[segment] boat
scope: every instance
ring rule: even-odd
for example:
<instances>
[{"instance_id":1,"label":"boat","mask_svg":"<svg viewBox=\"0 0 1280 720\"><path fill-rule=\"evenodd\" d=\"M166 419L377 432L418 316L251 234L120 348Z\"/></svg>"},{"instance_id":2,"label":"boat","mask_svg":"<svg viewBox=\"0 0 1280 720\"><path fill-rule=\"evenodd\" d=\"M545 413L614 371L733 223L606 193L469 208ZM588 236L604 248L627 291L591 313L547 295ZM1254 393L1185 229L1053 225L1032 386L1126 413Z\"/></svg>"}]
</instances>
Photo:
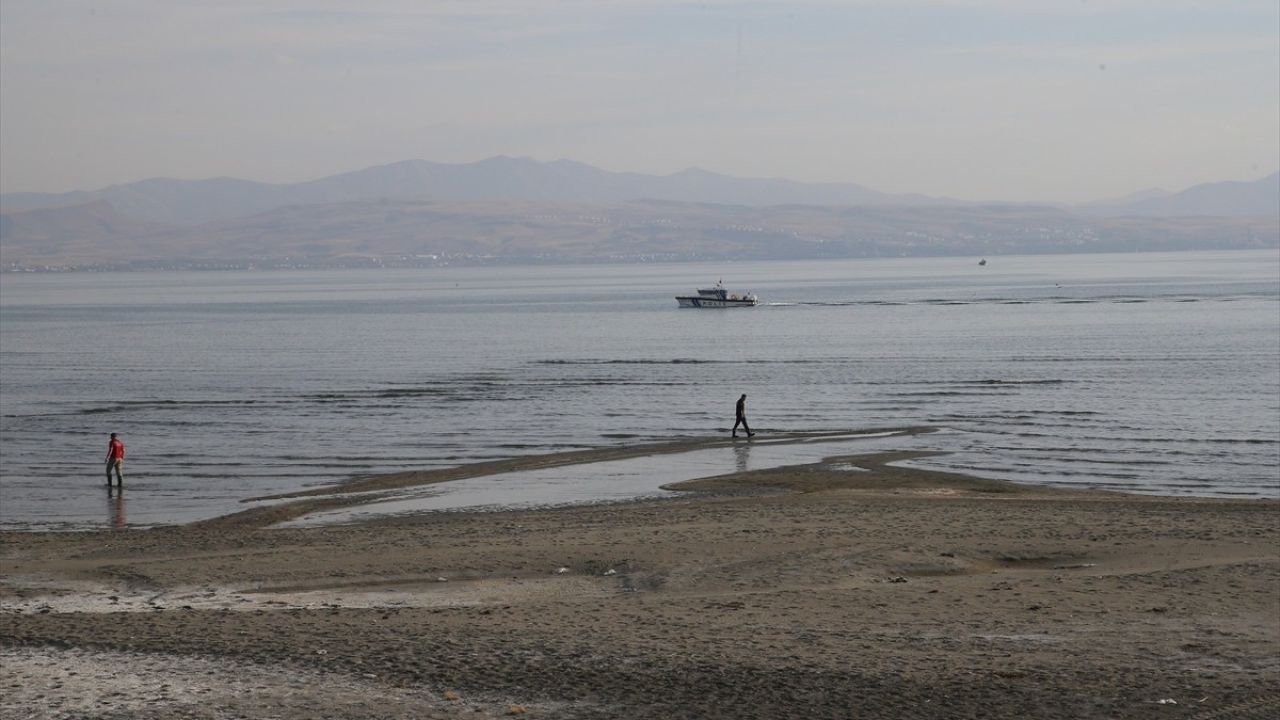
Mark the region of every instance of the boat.
<instances>
[{"instance_id":1,"label":"boat","mask_svg":"<svg viewBox=\"0 0 1280 720\"><path fill-rule=\"evenodd\" d=\"M758 297L749 293L742 294L728 293L721 281L711 288L697 288L697 295L683 296L675 296L679 307L706 308L748 307L758 305Z\"/></svg>"}]
</instances>

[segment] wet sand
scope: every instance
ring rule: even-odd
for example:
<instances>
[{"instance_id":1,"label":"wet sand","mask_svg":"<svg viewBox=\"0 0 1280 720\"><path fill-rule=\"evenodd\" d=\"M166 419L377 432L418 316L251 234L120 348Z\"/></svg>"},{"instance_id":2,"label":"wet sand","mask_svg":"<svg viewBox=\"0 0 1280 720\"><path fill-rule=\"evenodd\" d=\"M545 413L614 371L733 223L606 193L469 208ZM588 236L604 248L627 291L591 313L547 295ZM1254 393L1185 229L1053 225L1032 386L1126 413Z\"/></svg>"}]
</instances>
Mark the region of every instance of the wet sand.
<instances>
[{"instance_id":1,"label":"wet sand","mask_svg":"<svg viewBox=\"0 0 1280 720\"><path fill-rule=\"evenodd\" d=\"M910 455L885 453L686 482L675 499L541 510L437 513L340 526L279 529L275 523L351 501L352 495L313 492L264 508L193 525L124 532L4 533L0 601L0 717L75 718L1009 718L1272 718L1280 704L1280 502L1170 498L1036 488L887 465ZM480 471L472 468L367 479L347 489L363 491L442 481ZM572 462L646 452L644 448L575 453ZM529 457L502 465L516 470L569 460Z\"/></svg>"}]
</instances>

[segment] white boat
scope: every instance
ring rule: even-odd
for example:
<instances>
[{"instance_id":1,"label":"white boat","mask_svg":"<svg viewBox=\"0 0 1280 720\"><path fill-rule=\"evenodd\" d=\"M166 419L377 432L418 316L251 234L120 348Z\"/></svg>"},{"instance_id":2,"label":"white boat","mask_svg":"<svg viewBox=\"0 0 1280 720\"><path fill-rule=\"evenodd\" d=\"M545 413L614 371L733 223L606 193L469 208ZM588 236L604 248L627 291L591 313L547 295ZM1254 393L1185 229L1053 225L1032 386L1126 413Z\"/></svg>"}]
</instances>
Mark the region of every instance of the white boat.
<instances>
[{"instance_id":1,"label":"white boat","mask_svg":"<svg viewBox=\"0 0 1280 720\"><path fill-rule=\"evenodd\" d=\"M697 295L685 296L675 296L679 307L708 308L749 307L758 305L758 298L753 294L737 294L729 293L720 281L713 288L697 289Z\"/></svg>"}]
</instances>

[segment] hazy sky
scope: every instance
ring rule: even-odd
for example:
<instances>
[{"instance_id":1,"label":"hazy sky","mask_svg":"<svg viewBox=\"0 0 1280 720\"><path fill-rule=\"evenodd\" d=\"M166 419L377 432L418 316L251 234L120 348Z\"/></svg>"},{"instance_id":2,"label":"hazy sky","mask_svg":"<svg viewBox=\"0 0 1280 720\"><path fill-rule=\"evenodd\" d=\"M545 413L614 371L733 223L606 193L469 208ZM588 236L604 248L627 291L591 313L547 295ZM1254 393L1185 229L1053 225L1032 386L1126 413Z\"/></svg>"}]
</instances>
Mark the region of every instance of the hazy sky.
<instances>
[{"instance_id":1,"label":"hazy sky","mask_svg":"<svg viewBox=\"0 0 1280 720\"><path fill-rule=\"evenodd\" d=\"M0 189L6 192L90 189L157 176L199 178L223 175L287 183L412 158L464 163L499 154L582 161L610 170L665 174L694 166L732 175L859 183L878 190L979 199L1084 201L1155 187L1177 190L1206 181L1255 179L1280 169L1280 2L1273 0L945 0L702 2L651 0L460 0L359 2L225 0L80 2L5 0L0 4Z\"/></svg>"}]
</instances>

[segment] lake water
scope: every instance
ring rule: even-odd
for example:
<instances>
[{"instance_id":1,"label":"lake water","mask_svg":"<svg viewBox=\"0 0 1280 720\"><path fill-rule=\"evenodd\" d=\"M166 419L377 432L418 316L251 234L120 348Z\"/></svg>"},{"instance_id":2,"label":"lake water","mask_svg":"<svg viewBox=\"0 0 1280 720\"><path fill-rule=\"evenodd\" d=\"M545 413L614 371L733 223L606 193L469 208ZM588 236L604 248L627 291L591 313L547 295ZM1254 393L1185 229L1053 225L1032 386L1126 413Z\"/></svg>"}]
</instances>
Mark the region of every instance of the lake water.
<instances>
[{"instance_id":1,"label":"lake water","mask_svg":"<svg viewBox=\"0 0 1280 720\"><path fill-rule=\"evenodd\" d=\"M1280 497L1280 253L1262 251L1013 257L908 259L401 270L0 275L0 527L92 527L116 520L138 525L187 521L240 509L239 500L363 475L573 449L728 434L737 395L748 393L750 422L760 435L934 425L946 432L903 439L895 447L947 451L928 466L1017 481L1159 493L1259 497ZM762 298L757 309L678 310L673 297L722 278L731 290L752 290ZM102 459L112 430L126 440L127 505L105 499Z\"/></svg>"}]
</instances>

